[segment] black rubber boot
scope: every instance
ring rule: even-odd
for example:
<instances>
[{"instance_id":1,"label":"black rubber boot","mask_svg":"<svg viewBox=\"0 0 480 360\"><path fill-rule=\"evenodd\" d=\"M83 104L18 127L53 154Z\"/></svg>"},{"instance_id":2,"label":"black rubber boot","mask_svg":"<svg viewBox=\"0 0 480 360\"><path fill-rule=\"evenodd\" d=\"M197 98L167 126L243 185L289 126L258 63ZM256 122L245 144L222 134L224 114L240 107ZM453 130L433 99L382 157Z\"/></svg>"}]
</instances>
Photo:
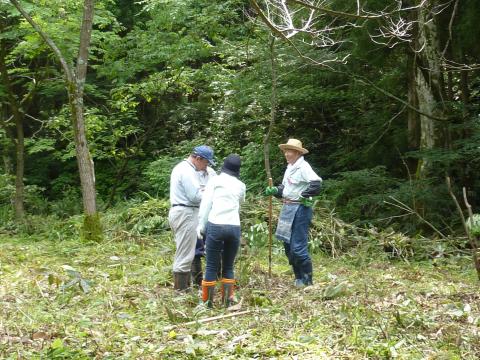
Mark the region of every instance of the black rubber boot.
<instances>
[{"instance_id":1,"label":"black rubber boot","mask_svg":"<svg viewBox=\"0 0 480 360\"><path fill-rule=\"evenodd\" d=\"M234 290L235 280L233 279L222 278L221 282L222 284L221 295L222 293L222 304L226 307L228 307L234 304Z\"/></svg>"},{"instance_id":2,"label":"black rubber boot","mask_svg":"<svg viewBox=\"0 0 480 360\"><path fill-rule=\"evenodd\" d=\"M188 291L190 288L191 275L190 272L174 272L174 289L180 291Z\"/></svg>"},{"instance_id":3,"label":"black rubber boot","mask_svg":"<svg viewBox=\"0 0 480 360\"><path fill-rule=\"evenodd\" d=\"M303 261L300 266L302 279L305 286L308 286L313 285L313 272L312 263L310 259Z\"/></svg>"},{"instance_id":4,"label":"black rubber boot","mask_svg":"<svg viewBox=\"0 0 480 360\"><path fill-rule=\"evenodd\" d=\"M297 265L292 265L293 271L295 276L295 280L302 280L302 273L299 266Z\"/></svg>"},{"instance_id":5,"label":"black rubber boot","mask_svg":"<svg viewBox=\"0 0 480 360\"><path fill-rule=\"evenodd\" d=\"M193 286L200 288L202 285L203 274L201 256L195 256L194 261L193 259L192 266L191 275L193 283Z\"/></svg>"}]
</instances>

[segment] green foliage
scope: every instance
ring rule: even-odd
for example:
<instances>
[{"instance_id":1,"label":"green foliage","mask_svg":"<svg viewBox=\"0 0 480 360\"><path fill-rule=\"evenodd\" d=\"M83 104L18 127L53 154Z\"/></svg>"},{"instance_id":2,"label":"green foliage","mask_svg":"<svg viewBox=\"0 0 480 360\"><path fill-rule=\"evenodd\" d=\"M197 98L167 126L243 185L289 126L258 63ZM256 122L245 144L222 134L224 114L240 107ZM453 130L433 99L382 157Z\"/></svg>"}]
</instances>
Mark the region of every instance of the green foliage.
<instances>
[{"instance_id":1,"label":"green foliage","mask_svg":"<svg viewBox=\"0 0 480 360\"><path fill-rule=\"evenodd\" d=\"M48 207L48 203L43 195L44 189L36 185L25 185L24 190L24 201L25 207L29 213L36 214L44 214ZM14 177L6 174L0 174L0 207L8 208L13 206L15 194Z\"/></svg>"},{"instance_id":2,"label":"green foliage","mask_svg":"<svg viewBox=\"0 0 480 360\"><path fill-rule=\"evenodd\" d=\"M15 191L14 181L14 177L12 175L4 174L0 174L0 204L2 205L6 205L10 203L13 198Z\"/></svg>"},{"instance_id":3,"label":"green foliage","mask_svg":"<svg viewBox=\"0 0 480 360\"><path fill-rule=\"evenodd\" d=\"M170 170L198 143L207 143L215 148L218 163L229 153L240 153L243 162L241 176L250 194L259 194L266 185L262 143L271 117L272 76L268 34L258 21L250 21L254 10L243 0L231 0L220 2L184 0L180 1L149 0L136 2L107 0L96 3L85 102L88 141L96 167L96 183L99 200L107 200L108 205L137 196L140 190L161 198L167 198ZM270 141L270 158L274 183L280 182L286 163L276 145L290 137L299 138L310 151L307 160L325 180L323 203L344 220L368 225L389 226L413 234L435 232L426 221L442 232L450 233L459 228L459 220L451 216L452 207L443 185L443 175L446 170L459 185L467 185L472 194L477 194L480 184L475 176L479 169L478 96L480 92L478 74L469 70L466 93L459 71L449 72L451 96L446 103L449 121L444 130L451 142L444 147L420 151L410 146L407 124L408 112L403 105L348 75L361 74L376 86L406 100L408 59L404 45L391 48L372 43L370 38L382 20L349 19L361 27L347 30L340 26L333 35L343 39L334 52L297 41L296 48L311 59L320 60L352 54L342 66L333 65L335 71L311 65L285 42L276 41L277 96L276 121ZM35 88L33 96L24 103L27 159L25 177L31 195L27 195L27 209L35 214L53 214L64 219L82 211L78 195L79 186L69 108L61 69L44 42L7 2L0 7L7 26L0 36L6 45L8 71L14 81L15 92L21 97ZM50 0L39 3L22 3L33 17L56 42L72 65L77 54L82 2L74 0L65 1L60 5ZM445 56L456 63L474 63L478 49L474 30L477 2L470 0L458 3L456 16L452 17L453 4L436 16L443 26L439 39L443 46L448 37L450 46ZM329 251L330 243L347 247L357 242L353 237L342 245L335 236L329 239L315 234L310 246L320 251ZM3 127L0 131L0 151L11 157L10 163L14 164L14 147ZM10 186L0 188L0 201L8 220L13 190ZM432 169L426 180L413 180L417 160L427 162ZM356 4L334 1L329 5L334 10L355 11ZM392 3L376 0L368 3L368 9L392 8ZM395 207L393 197L414 211ZM266 221L258 216L246 228ZM477 195L471 195L472 205L477 206ZM0 98L6 100L0 84ZM318 25L327 25L320 16Z\"/></svg>"},{"instance_id":4,"label":"green foliage","mask_svg":"<svg viewBox=\"0 0 480 360\"><path fill-rule=\"evenodd\" d=\"M127 348L129 358L192 358L199 357L212 359L265 357L332 358L383 358L397 356L401 358L420 358L431 357L476 360L479 350L478 335L472 331L479 323L479 311L477 281L469 256L451 256L443 261L402 262L392 261L371 250L362 267L356 262L359 252L351 251L333 258L313 253L315 285L302 289L295 289L292 284L293 275L284 253L273 253L272 278L267 277L268 257L266 249L245 250L237 259L235 269L239 282L236 291L240 304L231 319L219 319L223 322L203 321L223 314L219 293L215 296L213 309L198 308L199 294L174 294L171 281L171 263L174 253L171 237L120 238L114 233L102 245L82 244L74 237L56 243L42 237L0 236L0 259L4 302L0 310L3 328L9 340L2 345L3 355L15 354L24 358L90 359L98 356L125 357ZM272 350L272 342L288 330L289 341L279 342ZM85 293L78 280L94 281ZM21 342L22 328L30 332ZM61 289L73 280L71 287ZM252 327L252 321L263 325ZM21 297L22 302L9 301Z\"/></svg>"},{"instance_id":5,"label":"green foliage","mask_svg":"<svg viewBox=\"0 0 480 360\"><path fill-rule=\"evenodd\" d=\"M241 154L242 161L241 172L241 178L247 185L247 191L253 193L262 193L268 183L267 176L265 170L263 147L263 143L254 143L252 142L243 147ZM272 176L276 182L281 182L280 171L283 170L283 164L284 160L280 158L280 151L274 151L270 157L270 162L273 166L272 171Z\"/></svg>"},{"instance_id":6,"label":"green foliage","mask_svg":"<svg viewBox=\"0 0 480 360\"><path fill-rule=\"evenodd\" d=\"M49 347L47 347L44 355L46 358L54 360L87 360L91 358L85 352L80 349L72 349L67 345L59 338L58 339L53 340Z\"/></svg>"},{"instance_id":7,"label":"green foliage","mask_svg":"<svg viewBox=\"0 0 480 360\"><path fill-rule=\"evenodd\" d=\"M64 291L69 289L78 288L85 294L89 292L92 286L92 282L84 278L81 273L72 267L68 265L62 265L63 268L69 277L68 281L61 285L60 290ZM51 273L49 276L49 283L57 283Z\"/></svg>"},{"instance_id":8,"label":"green foliage","mask_svg":"<svg viewBox=\"0 0 480 360\"><path fill-rule=\"evenodd\" d=\"M63 190L58 198L49 202L49 211L57 216L61 218L67 218L76 215L81 214L83 210L82 205L82 201L80 191L77 187L67 186Z\"/></svg>"},{"instance_id":9,"label":"green foliage","mask_svg":"<svg viewBox=\"0 0 480 360\"><path fill-rule=\"evenodd\" d=\"M155 196L162 197L169 197L170 176L171 172L176 164L183 159L171 156L165 155L154 161L149 164L144 172L144 176L146 177L148 183L147 185L147 189L152 189L150 190Z\"/></svg>"},{"instance_id":10,"label":"green foliage","mask_svg":"<svg viewBox=\"0 0 480 360\"><path fill-rule=\"evenodd\" d=\"M469 231L472 236L476 236L476 237L480 236L480 214L474 214L466 220L466 224Z\"/></svg>"},{"instance_id":11,"label":"green foliage","mask_svg":"<svg viewBox=\"0 0 480 360\"><path fill-rule=\"evenodd\" d=\"M169 202L163 199L149 198L148 200L138 203L131 203L129 208L121 215L121 221L123 221L125 225L125 229L131 232L135 235L157 235L169 229L168 218L168 213L170 206Z\"/></svg>"},{"instance_id":12,"label":"green foliage","mask_svg":"<svg viewBox=\"0 0 480 360\"><path fill-rule=\"evenodd\" d=\"M359 221L373 218L385 207L384 202L387 198L386 193L399 185L399 181L390 177L385 168L380 166L371 169L367 169L338 173L338 178L325 181L322 197L332 201L332 205L343 219L347 221Z\"/></svg>"},{"instance_id":13,"label":"green foliage","mask_svg":"<svg viewBox=\"0 0 480 360\"><path fill-rule=\"evenodd\" d=\"M258 223L251 225L248 229L244 230L244 234L243 236L246 240L249 247L254 248L263 248L268 246L269 236L268 228L268 224L263 222L258 222Z\"/></svg>"}]
</instances>

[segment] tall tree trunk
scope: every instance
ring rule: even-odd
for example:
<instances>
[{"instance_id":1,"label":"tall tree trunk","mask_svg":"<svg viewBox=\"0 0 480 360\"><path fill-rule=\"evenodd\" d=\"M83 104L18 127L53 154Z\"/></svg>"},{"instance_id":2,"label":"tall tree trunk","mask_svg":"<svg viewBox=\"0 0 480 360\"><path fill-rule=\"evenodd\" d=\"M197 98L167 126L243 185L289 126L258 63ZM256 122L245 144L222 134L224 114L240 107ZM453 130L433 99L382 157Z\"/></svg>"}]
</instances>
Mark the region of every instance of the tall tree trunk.
<instances>
[{"instance_id":1,"label":"tall tree trunk","mask_svg":"<svg viewBox=\"0 0 480 360\"><path fill-rule=\"evenodd\" d=\"M80 98L74 86L72 86L73 90L69 92L69 99L71 107L72 118L75 142L75 146L77 162L78 167L82 193L84 211L87 216L92 216L96 214L96 196L95 185L94 168L93 163L87 144L85 124L83 109L82 98Z\"/></svg>"},{"instance_id":2,"label":"tall tree trunk","mask_svg":"<svg viewBox=\"0 0 480 360\"><path fill-rule=\"evenodd\" d=\"M474 190L478 175L475 171L475 168L466 160L460 168L460 181L466 189L468 195L471 200L471 204L474 209L478 208L478 197L475 195ZM463 123L471 121L470 114L470 98L471 96L469 84L469 71L465 69L460 72L460 98L463 106L462 111ZM457 134L459 138L467 139L472 138L473 134L471 127L467 125L461 134ZM469 64L461 48L458 61L464 64Z\"/></svg>"},{"instance_id":3,"label":"tall tree trunk","mask_svg":"<svg viewBox=\"0 0 480 360\"><path fill-rule=\"evenodd\" d=\"M418 109L418 102L416 82L416 52L408 52L407 69L408 73L407 77L408 97L408 101L412 108L408 108L407 118L408 120L408 147L409 151L415 151L419 149L420 143L420 122L419 113L413 109ZM418 160L412 159L409 164L410 173L415 173L418 164Z\"/></svg>"},{"instance_id":4,"label":"tall tree trunk","mask_svg":"<svg viewBox=\"0 0 480 360\"><path fill-rule=\"evenodd\" d=\"M85 216L84 221L82 235L85 239L90 240L99 241L103 237L100 220L96 207L96 197L94 167L87 143L84 116L84 87L87 73L88 55L91 38L94 12L94 0L84 0L83 15L80 33L80 42L75 71L69 65L61 51L55 43L38 25L21 6L17 0L9 0L37 32L52 50L59 61L65 74L67 91L68 91L70 107L72 115L72 124L74 133L77 162L79 171L84 211Z\"/></svg>"},{"instance_id":5,"label":"tall tree trunk","mask_svg":"<svg viewBox=\"0 0 480 360\"><path fill-rule=\"evenodd\" d=\"M13 169L11 155L13 152L11 148L13 148L15 143L14 139L14 135L12 131L11 127L8 126L7 121L8 112L6 106L0 102L0 128L4 129L6 136L6 141L2 145L2 158L4 173L8 175L13 175Z\"/></svg>"},{"instance_id":6,"label":"tall tree trunk","mask_svg":"<svg viewBox=\"0 0 480 360\"><path fill-rule=\"evenodd\" d=\"M6 47L5 42L2 38L0 41L0 71L3 85L6 90L7 96L12 114L15 121L15 145L16 161L15 184L15 194L14 203L15 217L19 222L25 217L24 200L24 184L23 180L24 174L24 157L25 151L23 122L24 116L20 108L19 102L18 102L8 73L5 59L6 55ZM4 27L0 25L0 30Z\"/></svg>"},{"instance_id":7,"label":"tall tree trunk","mask_svg":"<svg viewBox=\"0 0 480 360\"><path fill-rule=\"evenodd\" d=\"M85 0L80 36L80 45L77 59L76 74L73 81L69 87L69 96L72 113L72 117L75 140L77 162L79 171L85 217L83 231L83 235L86 239L98 241L102 238L102 231L96 205L96 194L94 164L89 151L86 135L84 112L84 88L87 72L88 56L93 23L94 9L94 0Z\"/></svg>"},{"instance_id":8,"label":"tall tree trunk","mask_svg":"<svg viewBox=\"0 0 480 360\"><path fill-rule=\"evenodd\" d=\"M429 5L420 8L418 17L419 23L417 42L417 49L423 49L417 54L416 81L416 91L418 99L418 107L424 115L420 115L420 127L421 131L420 142L420 149L431 149L445 146L445 124L432 118L444 118L446 113L444 104L445 94L443 76L440 61L440 54L436 20ZM425 178L433 170L429 160L422 158L417 174L421 178Z\"/></svg>"}]
</instances>

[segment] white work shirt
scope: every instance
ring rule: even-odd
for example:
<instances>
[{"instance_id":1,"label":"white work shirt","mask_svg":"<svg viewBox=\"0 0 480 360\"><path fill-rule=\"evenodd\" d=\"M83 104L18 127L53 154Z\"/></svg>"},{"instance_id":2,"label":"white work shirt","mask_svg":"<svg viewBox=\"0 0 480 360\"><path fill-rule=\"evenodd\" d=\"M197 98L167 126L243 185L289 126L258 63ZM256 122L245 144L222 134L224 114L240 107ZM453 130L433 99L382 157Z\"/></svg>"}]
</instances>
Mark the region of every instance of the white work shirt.
<instances>
[{"instance_id":1,"label":"white work shirt","mask_svg":"<svg viewBox=\"0 0 480 360\"><path fill-rule=\"evenodd\" d=\"M187 159L186 159L176 165L172 171L170 179L170 205L179 204L190 206L199 206L205 186L210 178L216 175L213 169L209 167L204 171L198 171L192 163Z\"/></svg>"},{"instance_id":2,"label":"white work shirt","mask_svg":"<svg viewBox=\"0 0 480 360\"><path fill-rule=\"evenodd\" d=\"M307 161L301 155L294 164L288 164L282 183L284 187L282 197L287 199L294 200L298 200L302 192L308 188L311 181L322 181L322 179L316 174Z\"/></svg>"},{"instance_id":3,"label":"white work shirt","mask_svg":"<svg viewBox=\"0 0 480 360\"><path fill-rule=\"evenodd\" d=\"M207 221L214 224L231 225L240 225L240 218L239 213L240 205L245 199L246 187L244 183L237 178L222 172L221 174L213 178L208 182L201 202L198 216L199 218L199 228L204 231Z\"/></svg>"}]
</instances>

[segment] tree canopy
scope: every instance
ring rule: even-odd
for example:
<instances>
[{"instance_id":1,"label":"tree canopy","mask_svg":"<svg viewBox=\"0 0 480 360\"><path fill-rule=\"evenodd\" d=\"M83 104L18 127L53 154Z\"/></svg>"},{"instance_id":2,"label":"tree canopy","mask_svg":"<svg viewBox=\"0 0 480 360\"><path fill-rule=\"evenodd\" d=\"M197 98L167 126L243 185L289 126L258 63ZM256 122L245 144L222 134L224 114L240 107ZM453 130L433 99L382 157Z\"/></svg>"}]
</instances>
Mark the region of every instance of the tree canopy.
<instances>
[{"instance_id":1,"label":"tree canopy","mask_svg":"<svg viewBox=\"0 0 480 360\"><path fill-rule=\"evenodd\" d=\"M143 193L167 197L168 174L175 161L185 156L195 144L207 143L215 148L218 160L231 152L239 152L244 159L243 177L252 193L260 192L266 181L261 145L271 119L271 91L276 90L276 122L270 138L273 176L277 181L283 172L283 160L275 145L291 137L300 138L310 151L309 160L324 179L323 201L347 221L394 226L413 233L433 231L423 220L394 206L389 199L395 198L447 233L461 225L448 195L444 176L452 177L455 192L465 186L474 209L478 203L478 121L479 89L477 29L474 16L480 9L475 0L444 4L433 2L413 2L400 8L397 1L363 4L328 1L321 7L314 2L291 1L282 9L277 1L134 1L96 1L85 88L84 114L89 151L95 165L95 184L101 210ZM69 102L61 66L45 42L8 1L0 2L2 50L8 81L0 83L2 175L9 184L15 175L18 138L13 120L12 93L23 121L25 143L24 180L27 194L24 201L28 213L49 212L55 202L80 196L79 173L75 164L75 146ZM57 44L70 66L76 66L83 1L69 0L61 4L48 0L40 2L20 2L36 23ZM275 45L276 81L273 90L270 44L272 36L279 38ZM73 214L80 211L74 200L64 213Z\"/></svg>"}]
</instances>

